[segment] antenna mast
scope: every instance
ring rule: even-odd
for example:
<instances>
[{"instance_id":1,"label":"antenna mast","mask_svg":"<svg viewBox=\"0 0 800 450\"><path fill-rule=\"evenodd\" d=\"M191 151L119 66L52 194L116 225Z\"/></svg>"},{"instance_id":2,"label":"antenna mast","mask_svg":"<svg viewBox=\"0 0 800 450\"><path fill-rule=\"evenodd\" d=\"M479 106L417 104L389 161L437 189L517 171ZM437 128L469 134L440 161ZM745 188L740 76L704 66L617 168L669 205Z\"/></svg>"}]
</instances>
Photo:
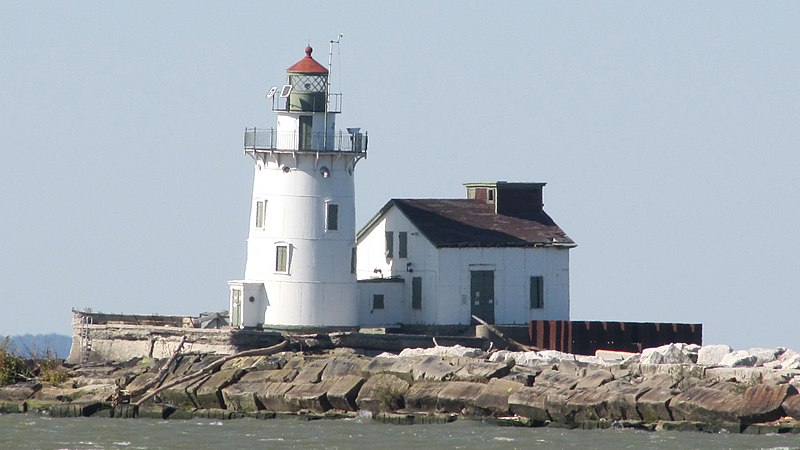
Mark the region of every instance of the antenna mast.
<instances>
[{"instance_id":1,"label":"antenna mast","mask_svg":"<svg viewBox=\"0 0 800 450\"><path fill-rule=\"evenodd\" d=\"M343 33L339 33L336 40L331 40L329 44L328 63L328 73L325 91L325 104L324 127L324 136L323 140L324 142L323 148L327 151L327 138L328 134L327 129L327 122L330 98L330 92L332 72L332 56L334 44L339 44L342 37L343 37Z\"/></svg>"}]
</instances>

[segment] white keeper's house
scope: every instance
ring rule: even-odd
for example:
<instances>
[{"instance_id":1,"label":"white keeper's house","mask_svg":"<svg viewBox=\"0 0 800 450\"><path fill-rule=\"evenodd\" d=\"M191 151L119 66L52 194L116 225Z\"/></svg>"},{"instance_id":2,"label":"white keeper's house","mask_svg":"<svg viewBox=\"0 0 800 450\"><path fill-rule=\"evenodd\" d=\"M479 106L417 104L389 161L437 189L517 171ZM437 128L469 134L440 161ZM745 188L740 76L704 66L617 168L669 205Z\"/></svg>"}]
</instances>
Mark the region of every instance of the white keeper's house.
<instances>
[{"instance_id":1,"label":"white keeper's house","mask_svg":"<svg viewBox=\"0 0 800 450\"><path fill-rule=\"evenodd\" d=\"M543 183L468 183L466 199L394 199L389 201L357 235L357 273L359 280L359 320L361 325L389 325L397 323L446 324L470 324L472 314L489 323L505 324L526 323L531 320L569 320L569 250L576 245L543 210L542 193Z\"/></svg>"},{"instance_id":2,"label":"white keeper's house","mask_svg":"<svg viewBox=\"0 0 800 450\"><path fill-rule=\"evenodd\" d=\"M312 47L305 48L305 57L287 69L287 83L268 92L277 121L270 128L245 128L244 150L254 161L254 178L244 279L230 281L230 322L233 327L346 327L415 324L447 325L470 324L474 315L489 323L516 324L538 319L569 320L569 250L576 245L543 210L542 183L468 183L465 199L391 199L356 236L354 177L355 166L367 153L367 135L358 128L336 131L335 118L341 111L341 94L330 93L330 55L327 69L312 57Z\"/></svg>"}]
</instances>

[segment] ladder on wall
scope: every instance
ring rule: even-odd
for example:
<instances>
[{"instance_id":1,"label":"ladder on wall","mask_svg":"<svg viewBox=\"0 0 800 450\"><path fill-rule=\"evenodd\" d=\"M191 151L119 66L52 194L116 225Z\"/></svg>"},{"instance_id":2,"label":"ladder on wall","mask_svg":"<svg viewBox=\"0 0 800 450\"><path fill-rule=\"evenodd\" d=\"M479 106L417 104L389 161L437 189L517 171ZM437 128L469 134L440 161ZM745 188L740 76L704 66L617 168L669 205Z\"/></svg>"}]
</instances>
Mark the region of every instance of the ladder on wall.
<instances>
[{"instance_id":1,"label":"ladder on wall","mask_svg":"<svg viewBox=\"0 0 800 450\"><path fill-rule=\"evenodd\" d=\"M80 358L81 364L88 362L92 348L92 343L89 326L93 323L92 316L83 316L81 319L80 340L81 356Z\"/></svg>"}]
</instances>

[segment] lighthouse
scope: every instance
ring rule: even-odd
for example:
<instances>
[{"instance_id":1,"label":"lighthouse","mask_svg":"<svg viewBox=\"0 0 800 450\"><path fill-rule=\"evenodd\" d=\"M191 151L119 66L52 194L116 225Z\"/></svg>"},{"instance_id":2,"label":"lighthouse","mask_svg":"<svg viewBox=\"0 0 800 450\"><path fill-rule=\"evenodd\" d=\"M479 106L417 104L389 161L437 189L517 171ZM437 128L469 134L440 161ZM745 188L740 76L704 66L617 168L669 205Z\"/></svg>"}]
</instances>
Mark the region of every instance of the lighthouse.
<instances>
[{"instance_id":1,"label":"lighthouse","mask_svg":"<svg viewBox=\"0 0 800 450\"><path fill-rule=\"evenodd\" d=\"M276 117L274 126L263 128L245 128L244 151L254 161L254 177L244 280L229 281L231 323L234 327L283 326L354 326L358 324L355 249L354 169L358 161L366 156L368 136L357 128L336 130L336 117L341 111L341 94L330 93L330 58L328 68L315 61L310 46L305 48L305 56L286 70L287 82L281 87L272 87L267 95Z\"/></svg>"}]
</instances>

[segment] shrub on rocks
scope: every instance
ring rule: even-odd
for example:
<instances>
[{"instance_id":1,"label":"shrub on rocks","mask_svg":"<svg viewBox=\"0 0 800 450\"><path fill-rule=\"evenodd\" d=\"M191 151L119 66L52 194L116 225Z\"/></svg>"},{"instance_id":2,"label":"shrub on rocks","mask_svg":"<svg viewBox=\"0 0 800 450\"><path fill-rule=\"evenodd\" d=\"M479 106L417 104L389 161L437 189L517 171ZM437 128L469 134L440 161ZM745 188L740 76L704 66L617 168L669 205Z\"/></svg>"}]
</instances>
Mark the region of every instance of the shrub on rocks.
<instances>
[{"instance_id":1,"label":"shrub on rocks","mask_svg":"<svg viewBox=\"0 0 800 450\"><path fill-rule=\"evenodd\" d=\"M362 386L358 394L356 401L359 410L363 410L376 412L387 411L395 411L404 407L404 396L409 388L409 383L391 374L379 374L370 377Z\"/></svg>"}]
</instances>

